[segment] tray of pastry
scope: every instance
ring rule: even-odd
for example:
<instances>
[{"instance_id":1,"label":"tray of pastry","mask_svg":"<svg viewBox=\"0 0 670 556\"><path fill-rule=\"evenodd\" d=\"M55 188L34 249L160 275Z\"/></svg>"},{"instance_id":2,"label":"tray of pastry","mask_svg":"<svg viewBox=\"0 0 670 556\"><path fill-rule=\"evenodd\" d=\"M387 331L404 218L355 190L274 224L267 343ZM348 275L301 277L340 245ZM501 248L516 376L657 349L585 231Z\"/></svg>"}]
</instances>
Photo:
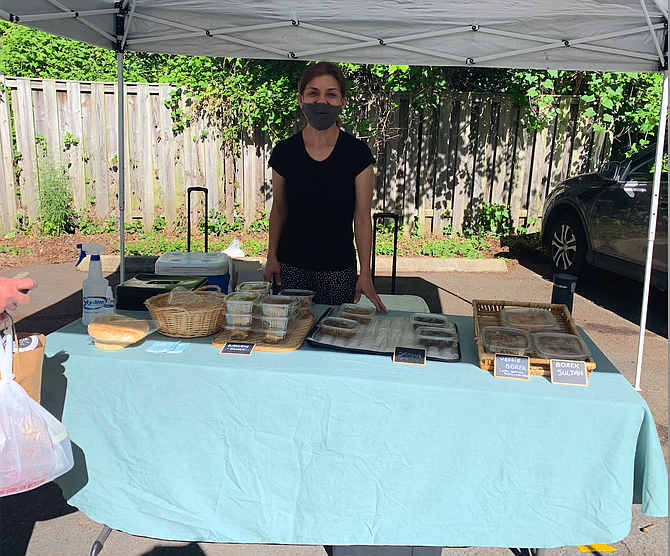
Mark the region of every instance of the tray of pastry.
<instances>
[{"instance_id":1,"label":"tray of pastry","mask_svg":"<svg viewBox=\"0 0 670 556\"><path fill-rule=\"evenodd\" d=\"M413 347L426 349L426 360L449 362L458 362L461 358L457 327L446 316L435 314L435 322L430 322L424 314L422 322L420 317L402 317L374 316L370 318L359 318L369 316L355 313L351 307L340 307L340 310L328 309L315 324L307 335L306 341L311 345L352 352L392 356L396 347ZM352 314L360 319L349 318Z\"/></svg>"},{"instance_id":2,"label":"tray of pastry","mask_svg":"<svg viewBox=\"0 0 670 556\"><path fill-rule=\"evenodd\" d=\"M587 373L592 373L596 365L575 324L566 305L545 303L496 300L473 300L473 311L475 338L478 350L479 365L482 369L492 371L496 353L529 356L530 374L550 376L550 359L580 360L586 362Z\"/></svg>"}]
</instances>

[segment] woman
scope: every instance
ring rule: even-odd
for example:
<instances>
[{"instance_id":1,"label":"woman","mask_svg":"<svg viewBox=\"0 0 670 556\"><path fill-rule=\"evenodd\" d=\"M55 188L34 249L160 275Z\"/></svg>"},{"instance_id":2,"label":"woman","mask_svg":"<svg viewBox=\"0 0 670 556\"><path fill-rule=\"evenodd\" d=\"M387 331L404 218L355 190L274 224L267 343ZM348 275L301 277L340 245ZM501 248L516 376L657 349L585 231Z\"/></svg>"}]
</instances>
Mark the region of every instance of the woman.
<instances>
[{"instance_id":1,"label":"woman","mask_svg":"<svg viewBox=\"0 0 670 556\"><path fill-rule=\"evenodd\" d=\"M273 177L273 203L269 221L269 244L264 279L287 289L310 289L316 292L314 302L335 305L347 302L358 302L364 294L379 311L387 312L373 285L370 266L372 237L371 209L374 181L373 156L366 144L341 130L339 116L347 101L344 76L336 65L324 62L308 66L301 76L297 99L308 123L302 131L276 145L269 161ZM360 276L357 272L354 238L358 252Z\"/></svg>"}]
</instances>

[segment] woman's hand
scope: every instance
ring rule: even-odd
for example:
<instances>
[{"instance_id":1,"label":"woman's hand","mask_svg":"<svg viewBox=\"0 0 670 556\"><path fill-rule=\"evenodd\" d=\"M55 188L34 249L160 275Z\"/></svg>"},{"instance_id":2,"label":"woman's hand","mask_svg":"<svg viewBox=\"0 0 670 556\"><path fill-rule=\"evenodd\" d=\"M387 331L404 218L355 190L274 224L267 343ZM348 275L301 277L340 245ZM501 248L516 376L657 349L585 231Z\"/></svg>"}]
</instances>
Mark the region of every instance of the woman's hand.
<instances>
[{"instance_id":1,"label":"woman's hand","mask_svg":"<svg viewBox=\"0 0 670 556\"><path fill-rule=\"evenodd\" d=\"M354 303L358 303L362 295L365 295L374 305L377 311L382 312L388 312L376 291L372 282L371 276L360 275L358 279L356 287L356 294L354 299Z\"/></svg>"},{"instance_id":2,"label":"woman's hand","mask_svg":"<svg viewBox=\"0 0 670 556\"><path fill-rule=\"evenodd\" d=\"M280 265L276 258L268 258L266 262L263 277L264 280L272 283L274 277L274 282L277 286L281 286Z\"/></svg>"}]
</instances>

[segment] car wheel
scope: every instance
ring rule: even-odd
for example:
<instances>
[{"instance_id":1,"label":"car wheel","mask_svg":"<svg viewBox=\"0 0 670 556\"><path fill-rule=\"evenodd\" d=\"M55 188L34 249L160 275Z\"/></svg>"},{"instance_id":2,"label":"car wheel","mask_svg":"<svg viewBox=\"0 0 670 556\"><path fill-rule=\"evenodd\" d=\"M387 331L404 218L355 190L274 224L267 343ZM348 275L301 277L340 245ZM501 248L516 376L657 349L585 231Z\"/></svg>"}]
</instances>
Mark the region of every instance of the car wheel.
<instances>
[{"instance_id":1,"label":"car wheel","mask_svg":"<svg viewBox=\"0 0 670 556\"><path fill-rule=\"evenodd\" d=\"M585 264L586 254L586 242L584 232L580 223L572 215L563 215L556 219L551 228L549 249L551 258L551 264L553 272L558 273L565 273L577 275L582 271Z\"/></svg>"}]
</instances>

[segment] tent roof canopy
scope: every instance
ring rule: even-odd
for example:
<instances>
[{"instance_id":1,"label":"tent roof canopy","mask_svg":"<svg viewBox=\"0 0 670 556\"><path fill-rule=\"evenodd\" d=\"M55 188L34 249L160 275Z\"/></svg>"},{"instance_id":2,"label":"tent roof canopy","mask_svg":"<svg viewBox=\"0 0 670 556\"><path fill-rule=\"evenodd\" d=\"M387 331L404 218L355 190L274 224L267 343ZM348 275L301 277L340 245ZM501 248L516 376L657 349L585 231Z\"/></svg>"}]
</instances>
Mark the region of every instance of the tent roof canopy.
<instances>
[{"instance_id":1,"label":"tent roof canopy","mask_svg":"<svg viewBox=\"0 0 670 556\"><path fill-rule=\"evenodd\" d=\"M667 7L664 0L465 0L456 3L439 0L326 0L310 4L288 0L125 0L117 4L112 0L2 0L0 18L105 48L130 51L259 59L286 59L388 64L435 65L602 71L648 72L659 71L667 66Z\"/></svg>"}]
</instances>

